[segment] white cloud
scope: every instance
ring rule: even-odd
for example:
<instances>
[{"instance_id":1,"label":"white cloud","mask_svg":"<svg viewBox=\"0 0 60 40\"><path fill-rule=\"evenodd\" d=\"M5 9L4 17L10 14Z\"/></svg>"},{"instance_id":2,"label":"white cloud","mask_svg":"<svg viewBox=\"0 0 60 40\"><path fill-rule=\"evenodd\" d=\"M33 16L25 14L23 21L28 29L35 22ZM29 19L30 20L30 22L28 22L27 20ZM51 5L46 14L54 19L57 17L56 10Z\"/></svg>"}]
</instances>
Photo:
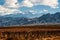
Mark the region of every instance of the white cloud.
<instances>
[{"instance_id":1,"label":"white cloud","mask_svg":"<svg viewBox=\"0 0 60 40\"><path fill-rule=\"evenodd\" d=\"M29 10L29 12L33 13L31 14L36 14L38 12L35 10Z\"/></svg>"},{"instance_id":2,"label":"white cloud","mask_svg":"<svg viewBox=\"0 0 60 40\"><path fill-rule=\"evenodd\" d=\"M12 14L16 13L20 13L22 12L16 9L12 9L6 8L2 6L0 6L0 15L2 16Z\"/></svg>"},{"instance_id":3,"label":"white cloud","mask_svg":"<svg viewBox=\"0 0 60 40\"><path fill-rule=\"evenodd\" d=\"M35 5L43 5L48 6L52 8L59 8L57 7L58 5L58 0L25 0L21 3L23 3L23 5L27 7L31 7Z\"/></svg>"},{"instance_id":4,"label":"white cloud","mask_svg":"<svg viewBox=\"0 0 60 40\"><path fill-rule=\"evenodd\" d=\"M36 13L44 13L44 14L50 12L47 9L39 10L38 12L37 10L29 10L29 12L31 12L32 14L36 14ZM44 13L44 12L46 12Z\"/></svg>"},{"instance_id":5,"label":"white cloud","mask_svg":"<svg viewBox=\"0 0 60 40\"><path fill-rule=\"evenodd\" d=\"M44 5L49 6L52 8L57 8L58 6L58 0L42 0L44 1L40 4Z\"/></svg>"},{"instance_id":6,"label":"white cloud","mask_svg":"<svg viewBox=\"0 0 60 40\"><path fill-rule=\"evenodd\" d=\"M18 8L19 6L18 1L16 0L5 0L5 4L4 5L5 7L14 8Z\"/></svg>"},{"instance_id":7,"label":"white cloud","mask_svg":"<svg viewBox=\"0 0 60 40\"><path fill-rule=\"evenodd\" d=\"M48 6L52 8L59 8L58 5L58 0L23 0L22 3L20 3L19 5L18 0L5 0L5 1L4 5L0 5L0 15L5 15L15 13L20 13L22 12L18 10L18 8L23 6L26 7L32 7L36 5L43 5ZM46 12L48 10L42 10ZM30 11L34 13L36 11Z\"/></svg>"},{"instance_id":8,"label":"white cloud","mask_svg":"<svg viewBox=\"0 0 60 40\"><path fill-rule=\"evenodd\" d=\"M5 4L4 5L0 5L0 14L1 16L6 15L18 13L20 13L22 12L18 10L19 6L18 1L16 0L5 0Z\"/></svg>"},{"instance_id":9,"label":"white cloud","mask_svg":"<svg viewBox=\"0 0 60 40\"><path fill-rule=\"evenodd\" d=\"M52 8L58 8L58 0L23 0L22 3L20 3L19 5L18 0L5 0L5 4L3 4L7 7L11 7L16 8L24 6L27 7L33 7L35 5L43 5L48 6Z\"/></svg>"},{"instance_id":10,"label":"white cloud","mask_svg":"<svg viewBox=\"0 0 60 40\"><path fill-rule=\"evenodd\" d=\"M42 11L47 12L49 11L45 9Z\"/></svg>"},{"instance_id":11,"label":"white cloud","mask_svg":"<svg viewBox=\"0 0 60 40\"><path fill-rule=\"evenodd\" d=\"M34 6L33 5L29 0L24 0L21 4L21 6L30 7Z\"/></svg>"}]
</instances>

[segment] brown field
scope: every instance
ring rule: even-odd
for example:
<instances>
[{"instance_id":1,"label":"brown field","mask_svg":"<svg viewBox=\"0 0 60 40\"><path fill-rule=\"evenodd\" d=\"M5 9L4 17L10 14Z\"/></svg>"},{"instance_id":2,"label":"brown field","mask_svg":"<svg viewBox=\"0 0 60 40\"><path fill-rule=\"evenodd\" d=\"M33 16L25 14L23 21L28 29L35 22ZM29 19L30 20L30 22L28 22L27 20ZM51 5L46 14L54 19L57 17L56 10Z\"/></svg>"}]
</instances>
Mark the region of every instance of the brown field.
<instances>
[{"instance_id":1,"label":"brown field","mask_svg":"<svg viewBox=\"0 0 60 40\"><path fill-rule=\"evenodd\" d=\"M60 40L60 25L36 25L34 26L17 26L5 27L0 27L0 40Z\"/></svg>"}]
</instances>

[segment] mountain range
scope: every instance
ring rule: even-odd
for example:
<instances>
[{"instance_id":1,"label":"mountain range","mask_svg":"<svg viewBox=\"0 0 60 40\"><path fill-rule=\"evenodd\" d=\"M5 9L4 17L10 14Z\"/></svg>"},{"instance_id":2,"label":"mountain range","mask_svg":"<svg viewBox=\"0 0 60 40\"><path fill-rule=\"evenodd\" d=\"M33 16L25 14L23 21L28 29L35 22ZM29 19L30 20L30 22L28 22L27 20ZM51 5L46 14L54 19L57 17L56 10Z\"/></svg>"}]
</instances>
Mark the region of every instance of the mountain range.
<instances>
[{"instance_id":1,"label":"mountain range","mask_svg":"<svg viewBox=\"0 0 60 40\"><path fill-rule=\"evenodd\" d=\"M35 24L33 25L37 24L41 25L40 24L48 23L46 24L50 23L54 23L52 24L56 23L60 23L60 12L57 12L53 14L48 13L43 15L39 17L32 18L28 18L28 17L21 14L14 14L2 16L0 16L0 25L1 27L12 26L17 26L26 25ZM27 13L27 15L28 15L28 14ZM32 17L32 14L31 15Z\"/></svg>"}]
</instances>

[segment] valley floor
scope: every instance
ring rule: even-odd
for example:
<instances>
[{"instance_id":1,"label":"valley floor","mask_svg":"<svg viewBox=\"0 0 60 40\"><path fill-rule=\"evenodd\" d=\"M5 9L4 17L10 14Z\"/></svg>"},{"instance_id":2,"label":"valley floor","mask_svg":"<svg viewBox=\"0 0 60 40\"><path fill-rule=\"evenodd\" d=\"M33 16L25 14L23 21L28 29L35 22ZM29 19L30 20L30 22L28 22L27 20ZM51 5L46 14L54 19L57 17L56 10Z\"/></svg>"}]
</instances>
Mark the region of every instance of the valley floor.
<instances>
[{"instance_id":1,"label":"valley floor","mask_svg":"<svg viewBox=\"0 0 60 40\"><path fill-rule=\"evenodd\" d=\"M60 40L60 25L59 24L57 25L41 25L29 26L17 26L5 27L0 27L0 40Z\"/></svg>"}]
</instances>

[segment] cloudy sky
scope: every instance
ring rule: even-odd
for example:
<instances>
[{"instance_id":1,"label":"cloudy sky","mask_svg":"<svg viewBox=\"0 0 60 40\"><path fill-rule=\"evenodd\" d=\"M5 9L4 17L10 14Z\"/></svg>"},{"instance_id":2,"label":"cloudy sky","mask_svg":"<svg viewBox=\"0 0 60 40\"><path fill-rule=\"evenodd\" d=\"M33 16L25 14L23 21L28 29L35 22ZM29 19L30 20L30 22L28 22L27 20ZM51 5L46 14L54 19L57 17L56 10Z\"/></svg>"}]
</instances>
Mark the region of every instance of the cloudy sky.
<instances>
[{"instance_id":1,"label":"cloudy sky","mask_svg":"<svg viewBox=\"0 0 60 40\"><path fill-rule=\"evenodd\" d=\"M6 15L19 13L25 14L29 12L31 12L33 14L37 14L41 15L47 13L51 13L51 14L56 12L60 12L60 0L0 0L0 15L3 15L1 16Z\"/></svg>"}]
</instances>

